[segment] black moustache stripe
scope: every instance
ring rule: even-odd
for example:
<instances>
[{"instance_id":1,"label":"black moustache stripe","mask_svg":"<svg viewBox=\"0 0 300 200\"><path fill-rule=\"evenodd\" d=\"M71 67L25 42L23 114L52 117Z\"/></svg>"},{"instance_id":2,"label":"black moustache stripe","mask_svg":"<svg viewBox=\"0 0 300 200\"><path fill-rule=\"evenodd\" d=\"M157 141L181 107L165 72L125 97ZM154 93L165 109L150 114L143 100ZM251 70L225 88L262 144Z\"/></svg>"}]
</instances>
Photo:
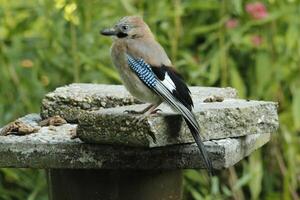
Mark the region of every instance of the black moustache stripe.
<instances>
[{"instance_id":1,"label":"black moustache stripe","mask_svg":"<svg viewBox=\"0 0 300 200\"><path fill-rule=\"evenodd\" d=\"M121 32L119 32L119 34L118 32L116 36L119 38L123 38L128 36L128 34Z\"/></svg>"}]
</instances>

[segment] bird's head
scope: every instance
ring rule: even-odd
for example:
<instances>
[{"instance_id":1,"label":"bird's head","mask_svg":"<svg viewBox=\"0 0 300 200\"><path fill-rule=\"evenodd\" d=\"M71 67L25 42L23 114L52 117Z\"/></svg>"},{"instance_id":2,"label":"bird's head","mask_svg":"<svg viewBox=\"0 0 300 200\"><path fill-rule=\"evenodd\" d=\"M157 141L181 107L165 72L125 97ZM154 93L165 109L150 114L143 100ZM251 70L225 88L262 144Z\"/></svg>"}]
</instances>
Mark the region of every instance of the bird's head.
<instances>
[{"instance_id":1,"label":"bird's head","mask_svg":"<svg viewBox=\"0 0 300 200\"><path fill-rule=\"evenodd\" d=\"M114 36L119 39L133 39L147 37L153 37L151 32L148 26L143 20L141 17L135 16L126 16L128 17L124 17L120 20L111 28L104 29L100 31L101 34L107 36Z\"/></svg>"}]
</instances>

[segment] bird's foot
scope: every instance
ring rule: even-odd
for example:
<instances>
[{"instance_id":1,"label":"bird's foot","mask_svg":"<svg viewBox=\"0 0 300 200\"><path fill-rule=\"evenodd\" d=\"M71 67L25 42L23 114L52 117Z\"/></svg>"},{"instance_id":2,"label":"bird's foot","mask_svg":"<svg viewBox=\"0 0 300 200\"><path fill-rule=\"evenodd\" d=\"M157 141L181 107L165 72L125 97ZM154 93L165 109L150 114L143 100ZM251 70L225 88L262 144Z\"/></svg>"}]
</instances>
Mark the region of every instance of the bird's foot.
<instances>
[{"instance_id":1,"label":"bird's foot","mask_svg":"<svg viewBox=\"0 0 300 200\"><path fill-rule=\"evenodd\" d=\"M160 114L161 110L162 109L156 109L150 112L145 113L141 115L134 117L136 118L132 121L135 123L140 123L146 119L147 117L152 116L158 116Z\"/></svg>"},{"instance_id":2,"label":"bird's foot","mask_svg":"<svg viewBox=\"0 0 300 200\"><path fill-rule=\"evenodd\" d=\"M151 115L154 114L158 114L163 111L160 109L156 109L154 110L150 113Z\"/></svg>"},{"instance_id":3,"label":"bird's foot","mask_svg":"<svg viewBox=\"0 0 300 200\"><path fill-rule=\"evenodd\" d=\"M157 107L152 104L151 104L145 108L144 109L139 111L131 110L126 110L123 112L130 114L144 114L151 110L152 108L156 108Z\"/></svg>"},{"instance_id":4,"label":"bird's foot","mask_svg":"<svg viewBox=\"0 0 300 200\"><path fill-rule=\"evenodd\" d=\"M148 115L139 115L141 116L136 116L134 120L133 118L133 123L137 124L142 123L142 121L146 119Z\"/></svg>"},{"instance_id":5,"label":"bird's foot","mask_svg":"<svg viewBox=\"0 0 300 200\"><path fill-rule=\"evenodd\" d=\"M150 105L145 108L146 109L139 111L131 110L127 110L123 111L126 113L133 114L140 114L138 117L137 115L133 121L133 123L141 123L143 121L149 116L157 115L161 110L160 109L156 109L159 105L160 104L155 105L151 104Z\"/></svg>"}]
</instances>

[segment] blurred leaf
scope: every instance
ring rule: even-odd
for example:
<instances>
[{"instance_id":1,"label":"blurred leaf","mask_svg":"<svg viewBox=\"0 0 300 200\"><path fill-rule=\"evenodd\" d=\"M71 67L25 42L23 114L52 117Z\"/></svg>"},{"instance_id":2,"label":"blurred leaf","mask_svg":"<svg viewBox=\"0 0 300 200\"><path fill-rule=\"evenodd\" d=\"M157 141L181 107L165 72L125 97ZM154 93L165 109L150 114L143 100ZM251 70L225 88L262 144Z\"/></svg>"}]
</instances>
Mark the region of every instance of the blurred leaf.
<instances>
[{"instance_id":1,"label":"blurred leaf","mask_svg":"<svg viewBox=\"0 0 300 200\"><path fill-rule=\"evenodd\" d=\"M299 130L300 130L300 88L295 88L293 91L292 107L293 113L293 120L295 124L295 128Z\"/></svg>"},{"instance_id":2,"label":"blurred leaf","mask_svg":"<svg viewBox=\"0 0 300 200\"><path fill-rule=\"evenodd\" d=\"M200 25L194 28L193 29L191 32L192 35L194 35L207 34L209 32L215 31L219 28L221 27L221 26L224 22L224 20L221 21L213 24L205 25Z\"/></svg>"},{"instance_id":3,"label":"blurred leaf","mask_svg":"<svg viewBox=\"0 0 300 200\"><path fill-rule=\"evenodd\" d=\"M132 1L128 0L120 0L120 1L122 5L125 9L127 12L128 13L132 14L137 13L137 12L136 8L132 5Z\"/></svg>"},{"instance_id":4,"label":"blurred leaf","mask_svg":"<svg viewBox=\"0 0 300 200\"><path fill-rule=\"evenodd\" d=\"M243 7L242 0L231 0L229 5L232 12L233 13L239 15L241 15L243 12Z\"/></svg>"},{"instance_id":5,"label":"blurred leaf","mask_svg":"<svg viewBox=\"0 0 300 200\"><path fill-rule=\"evenodd\" d=\"M185 177L196 182L202 179L200 175L200 173L195 170L186 170L184 176L185 174Z\"/></svg>"},{"instance_id":6,"label":"blurred leaf","mask_svg":"<svg viewBox=\"0 0 300 200\"><path fill-rule=\"evenodd\" d=\"M208 75L209 80L209 84L212 85L215 83L220 76L220 66L221 68L220 61L220 55L219 57L220 52L216 52L212 58L211 57L210 66L210 71Z\"/></svg>"},{"instance_id":7,"label":"blurred leaf","mask_svg":"<svg viewBox=\"0 0 300 200\"><path fill-rule=\"evenodd\" d=\"M191 187L190 190L191 193L193 198L196 200L203 200L204 198L196 189Z\"/></svg>"},{"instance_id":8,"label":"blurred leaf","mask_svg":"<svg viewBox=\"0 0 300 200\"><path fill-rule=\"evenodd\" d=\"M198 10L205 10L218 9L220 6L219 2L216 0L208 0L210 1L202 0L197 0L199 1L194 1L188 5L193 9Z\"/></svg>"},{"instance_id":9,"label":"blurred leaf","mask_svg":"<svg viewBox=\"0 0 300 200\"><path fill-rule=\"evenodd\" d=\"M286 34L286 44L287 50L291 51L296 50L295 47L297 46L298 38L297 36L299 35L299 26L292 26L294 25L290 26L289 27Z\"/></svg>"},{"instance_id":10,"label":"blurred leaf","mask_svg":"<svg viewBox=\"0 0 300 200\"><path fill-rule=\"evenodd\" d=\"M108 77L115 81L120 82L121 82L121 80L119 76L115 70L109 67L106 67L100 64L98 64L98 67L101 71L103 73Z\"/></svg>"},{"instance_id":11,"label":"blurred leaf","mask_svg":"<svg viewBox=\"0 0 300 200\"><path fill-rule=\"evenodd\" d=\"M248 185L246 184L250 181L251 177L252 179L251 174L247 173L249 174L245 174L240 178L238 180L234 186L234 190L237 190L241 188L246 185Z\"/></svg>"},{"instance_id":12,"label":"blurred leaf","mask_svg":"<svg viewBox=\"0 0 300 200\"><path fill-rule=\"evenodd\" d=\"M266 93L267 85L273 77L272 68L273 67L270 61L269 54L268 54L264 52L259 52L256 56L255 60L256 60L255 68L256 72L256 76L257 80L256 89L257 95L260 97L264 95Z\"/></svg>"},{"instance_id":13,"label":"blurred leaf","mask_svg":"<svg viewBox=\"0 0 300 200\"><path fill-rule=\"evenodd\" d=\"M232 59L229 59L230 71L230 84L233 88L237 89L239 96L239 97L243 98L246 97L246 90L245 85L242 78L239 73L237 69L236 70L236 65Z\"/></svg>"},{"instance_id":14,"label":"blurred leaf","mask_svg":"<svg viewBox=\"0 0 300 200\"><path fill-rule=\"evenodd\" d=\"M212 177L211 182L211 193L215 195L220 194L219 187L220 187L219 183L219 179L216 177Z\"/></svg>"},{"instance_id":15,"label":"blurred leaf","mask_svg":"<svg viewBox=\"0 0 300 200\"><path fill-rule=\"evenodd\" d=\"M251 178L249 181L249 185L251 194L251 198L254 200L259 199L259 196L261 192L262 182L263 173L262 168L261 157L260 152L261 151L257 150L249 157L249 168L251 176Z\"/></svg>"}]
</instances>

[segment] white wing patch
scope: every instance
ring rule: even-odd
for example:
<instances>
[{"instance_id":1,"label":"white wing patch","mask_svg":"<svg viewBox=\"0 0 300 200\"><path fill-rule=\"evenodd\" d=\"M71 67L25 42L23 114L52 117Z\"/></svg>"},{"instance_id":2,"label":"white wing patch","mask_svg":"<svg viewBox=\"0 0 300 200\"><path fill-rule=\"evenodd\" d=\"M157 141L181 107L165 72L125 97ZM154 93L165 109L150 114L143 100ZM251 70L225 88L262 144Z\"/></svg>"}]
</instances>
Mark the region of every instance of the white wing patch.
<instances>
[{"instance_id":1,"label":"white wing patch","mask_svg":"<svg viewBox=\"0 0 300 200\"><path fill-rule=\"evenodd\" d=\"M163 82L162 80L163 86L164 84L166 88L167 87L169 91L177 90L176 89L176 87L174 83L166 71L164 78Z\"/></svg>"}]
</instances>

